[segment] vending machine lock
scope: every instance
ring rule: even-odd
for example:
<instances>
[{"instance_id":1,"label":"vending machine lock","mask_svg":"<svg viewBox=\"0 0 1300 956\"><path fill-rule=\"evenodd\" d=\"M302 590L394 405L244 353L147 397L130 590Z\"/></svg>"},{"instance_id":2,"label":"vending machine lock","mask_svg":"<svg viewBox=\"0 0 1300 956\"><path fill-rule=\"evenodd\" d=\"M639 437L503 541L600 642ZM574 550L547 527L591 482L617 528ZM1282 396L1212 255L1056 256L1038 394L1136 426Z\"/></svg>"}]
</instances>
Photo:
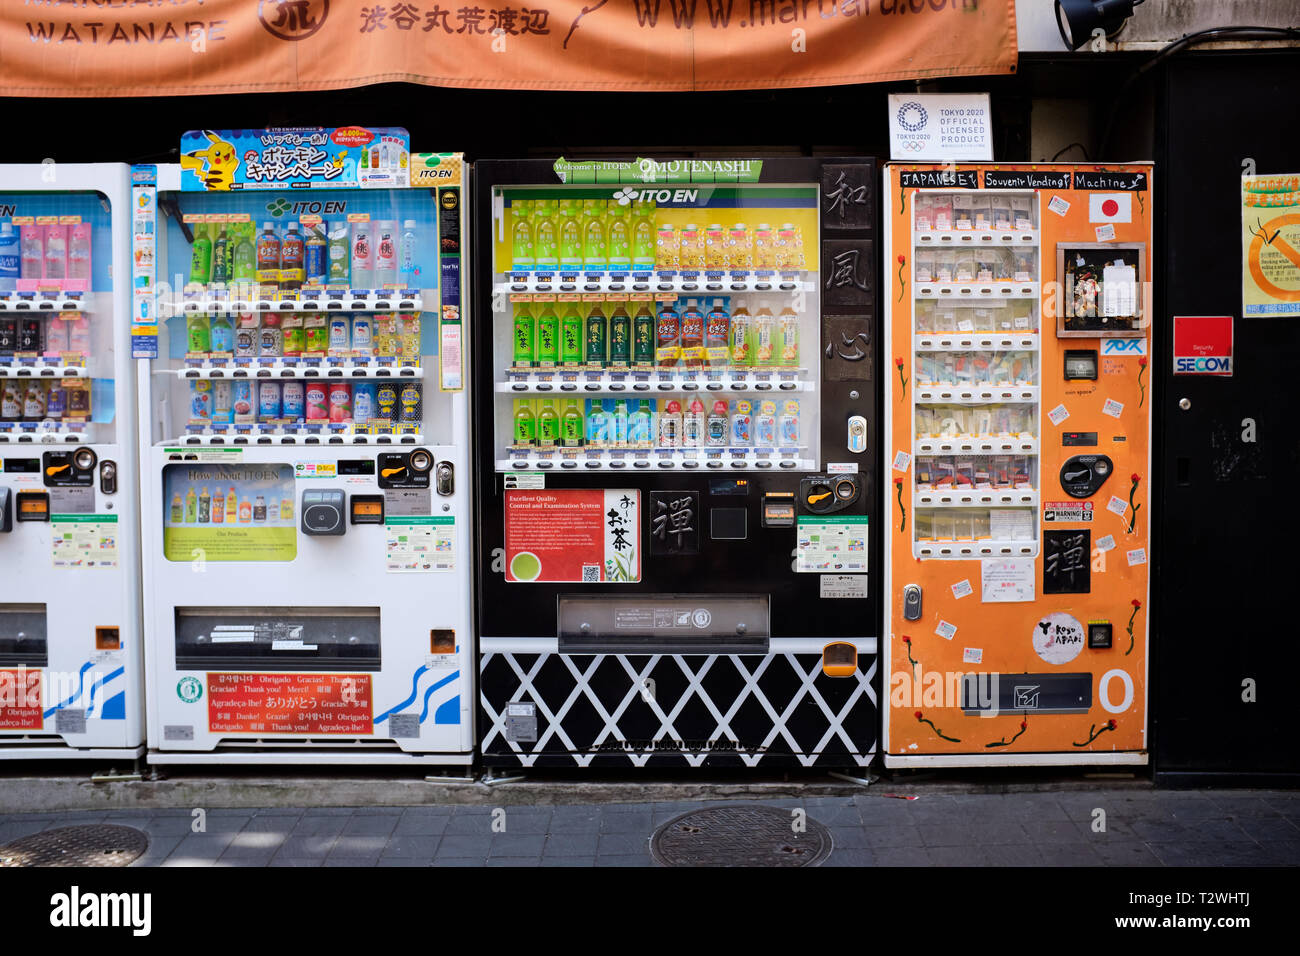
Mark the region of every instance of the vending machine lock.
<instances>
[{"instance_id":1,"label":"vending machine lock","mask_svg":"<svg viewBox=\"0 0 1300 956\"><path fill-rule=\"evenodd\" d=\"M450 462L442 461L437 464L435 471L435 485L437 493L441 496L451 496L454 492L454 468Z\"/></svg>"},{"instance_id":2,"label":"vending machine lock","mask_svg":"<svg viewBox=\"0 0 1300 956\"><path fill-rule=\"evenodd\" d=\"M110 460L104 460L100 466L100 490L102 494L109 495L116 493L117 489L117 467L115 462Z\"/></svg>"},{"instance_id":3,"label":"vending machine lock","mask_svg":"<svg viewBox=\"0 0 1300 956\"><path fill-rule=\"evenodd\" d=\"M314 536L330 536L343 535L346 529L345 514L345 492L340 489L317 489L303 492L301 506L301 529L306 534Z\"/></svg>"},{"instance_id":4,"label":"vending machine lock","mask_svg":"<svg viewBox=\"0 0 1300 956\"><path fill-rule=\"evenodd\" d=\"M1062 466L1060 473L1060 483L1064 492L1074 498L1087 498L1094 494L1109 477L1113 469L1113 461L1107 455L1078 455L1070 457Z\"/></svg>"},{"instance_id":5,"label":"vending machine lock","mask_svg":"<svg viewBox=\"0 0 1300 956\"><path fill-rule=\"evenodd\" d=\"M848 420L847 426L848 430L847 448L850 452L860 453L866 450L867 419L860 415L853 415Z\"/></svg>"},{"instance_id":6,"label":"vending machine lock","mask_svg":"<svg viewBox=\"0 0 1300 956\"><path fill-rule=\"evenodd\" d=\"M922 610L922 591L920 585L910 584L903 588L903 615L905 620L912 621L918 620L921 616Z\"/></svg>"}]
</instances>

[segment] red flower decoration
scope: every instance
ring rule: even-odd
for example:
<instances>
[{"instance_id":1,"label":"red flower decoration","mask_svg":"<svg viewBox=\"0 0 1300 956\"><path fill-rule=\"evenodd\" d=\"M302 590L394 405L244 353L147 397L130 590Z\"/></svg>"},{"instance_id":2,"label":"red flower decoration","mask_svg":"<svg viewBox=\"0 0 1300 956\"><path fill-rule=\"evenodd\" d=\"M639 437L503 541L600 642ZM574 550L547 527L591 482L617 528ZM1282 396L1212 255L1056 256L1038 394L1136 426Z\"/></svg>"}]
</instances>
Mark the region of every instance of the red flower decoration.
<instances>
[{"instance_id":1,"label":"red flower decoration","mask_svg":"<svg viewBox=\"0 0 1300 956\"><path fill-rule=\"evenodd\" d=\"M1140 367L1145 367L1148 363L1147 357L1139 357L1138 363Z\"/></svg>"},{"instance_id":2,"label":"red flower decoration","mask_svg":"<svg viewBox=\"0 0 1300 956\"><path fill-rule=\"evenodd\" d=\"M905 635L900 639L906 644L910 644L911 640L910 636Z\"/></svg>"},{"instance_id":3,"label":"red flower decoration","mask_svg":"<svg viewBox=\"0 0 1300 956\"><path fill-rule=\"evenodd\" d=\"M1020 729L1023 730L1027 728L1027 720L1022 720L1020 724Z\"/></svg>"},{"instance_id":4,"label":"red flower decoration","mask_svg":"<svg viewBox=\"0 0 1300 956\"><path fill-rule=\"evenodd\" d=\"M900 254L897 258L897 260L900 265L904 265L906 261L904 255Z\"/></svg>"},{"instance_id":5,"label":"red flower decoration","mask_svg":"<svg viewBox=\"0 0 1300 956\"><path fill-rule=\"evenodd\" d=\"M1141 604L1140 600L1136 599L1132 599L1131 603L1134 608L1140 609L1142 605Z\"/></svg>"},{"instance_id":6,"label":"red flower decoration","mask_svg":"<svg viewBox=\"0 0 1300 956\"><path fill-rule=\"evenodd\" d=\"M1140 481L1140 477L1137 473L1133 473L1130 477L1132 482L1136 483Z\"/></svg>"},{"instance_id":7,"label":"red flower decoration","mask_svg":"<svg viewBox=\"0 0 1300 956\"><path fill-rule=\"evenodd\" d=\"M1108 721L1109 730L1115 730L1117 726L1117 722L1114 718Z\"/></svg>"},{"instance_id":8,"label":"red flower decoration","mask_svg":"<svg viewBox=\"0 0 1300 956\"><path fill-rule=\"evenodd\" d=\"M900 478L896 478L895 481L896 486L901 487L904 481Z\"/></svg>"},{"instance_id":9,"label":"red flower decoration","mask_svg":"<svg viewBox=\"0 0 1300 956\"><path fill-rule=\"evenodd\" d=\"M922 711L918 710L914 712L914 717L919 720L923 717Z\"/></svg>"},{"instance_id":10,"label":"red flower decoration","mask_svg":"<svg viewBox=\"0 0 1300 956\"><path fill-rule=\"evenodd\" d=\"M901 357L896 358L896 365L901 369L904 365L904 359Z\"/></svg>"}]
</instances>

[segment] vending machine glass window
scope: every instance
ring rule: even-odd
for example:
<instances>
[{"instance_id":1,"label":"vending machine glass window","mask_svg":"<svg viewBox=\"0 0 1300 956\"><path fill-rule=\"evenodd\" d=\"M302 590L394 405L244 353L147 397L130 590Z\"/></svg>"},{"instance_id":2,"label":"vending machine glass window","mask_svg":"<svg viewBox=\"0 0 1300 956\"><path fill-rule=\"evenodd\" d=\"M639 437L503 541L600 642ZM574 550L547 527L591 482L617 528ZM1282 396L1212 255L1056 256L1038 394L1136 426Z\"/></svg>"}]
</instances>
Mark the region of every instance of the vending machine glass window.
<instances>
[{"instance_id":1,"label":"vending machine glass window","mask_svg":"<svg viewBox=\"0 0 1300 956\"><path fill-rule=\"evenodd\" d=\"M476 325L480 548L499 557L478 576L483 757L488 763L529 766L810 764L860 766L874 753L873 631L868 570L875 480L875 165L869 160L762 160L572 163L484 163L479 166L479 320ZM860 655L860 666L824 668L823 649L847 641ZM802 705L817 697L827 710Z\"/></svg>"},{"instance_id":2,"label":"vending machine glass window","mask_svg":"<svg viewBox=\"0 0 1300 956\"><path fill-rule=\"evenodd\" d=\"M0 758L136 758L142 753L144 740L138 556L134 397L135 371L130 352L129 256L130 169L121 164L50 164L0 167L0 687Z\"/></svg>"},{"instance_id":3,"label":"vending machine glass window","mask_svg":"<svg viewBox=\"0 0 1300 956\"><path fill-rule=\"evenodd\" d=\"M136 238L137 259L151 262L156 324L142 351L154 351L141 412L150 440L145 446L146 566L151 661L161 689L150 702L150 761L468 763L472 749L468 412L462 332L461 245L466 168L458 154L411 153L405 129L342 127L329 129L194 131L183 138L181 165L156 169L157 214Z\"/></svg>"}]
</instances>

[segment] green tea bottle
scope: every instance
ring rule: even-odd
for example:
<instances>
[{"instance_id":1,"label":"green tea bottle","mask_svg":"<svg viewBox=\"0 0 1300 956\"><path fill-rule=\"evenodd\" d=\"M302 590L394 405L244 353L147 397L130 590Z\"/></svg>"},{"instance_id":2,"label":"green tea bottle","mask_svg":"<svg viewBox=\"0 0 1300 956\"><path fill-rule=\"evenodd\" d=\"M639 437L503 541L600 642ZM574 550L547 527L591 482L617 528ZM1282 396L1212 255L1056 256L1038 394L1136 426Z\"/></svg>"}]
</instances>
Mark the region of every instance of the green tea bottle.
<instances>
[{"instance_id":1,"label":"green tea bottle","mask_svg":"<svg viewBox=\"0 0 1300 956\"><path fill-rule=\"evenodd\" d=\"M604 367L606 363L607 320L602 311L599 303L594 303L586 321L586 364L595 367Z\"/></svg>"},{"instance_id":2,"label":"green tea bottle","mask_svg":"<svg viewBox=\"0 0 1300 956\"><path fill-rule=\"evenodd\" d=\"M529 400L516 400L514 418L514 444L518 446L532 446L536 440L536 420Z\"/></svg>"},{"instance_id":3,"label":"green tea bottle","mask_svg":"<svg viewBox=\"0 0 1300 956\"><path fill-rule=\"evenodd\" d=\"M541 401L541 407L537 416L537 435L538 445L544 447L554 446L560 440L560 423L558 414L554 407L554 399L546 398Z\"/></svg>"},{"instance_id":4,"label":"green tea bottle","mask_svg":"<svg viewBox=\"0 0 1300 956\"><path fill-rule=\"evenodd\" d=\"M582 445L585 431L585 425L583 413L578 406L576 399L568 398L562 417L561 428L562 439L564 447L578 447Z\"/></svg>"},{"instance_id":5,"label":"green tea bottle","mask_svg":"<svg viewBox=\"0 0 1300 956\"><path fill-rule=\"evenodd\" d=\"M536 357L539 365L546 367L553 367L559 359L560 321L552 304L548 304L542 306L542 311L537 321L537 342Z\"/></svg>"},{"instance_id":6,"label":"green tea bottle","mask_svg":"<svg viewBox=\"0 0 1300 956\"><path fill-rule=\"evenodd\" d=\"M626 366L630 364L631 354L631 320L623 305L619 304L609 320L609 364L616 366Z\"/></svg>"},{"instance_id":7,"label":"green tea bottle","mask_svg":"<svg viewBox=\"0 0 1300 956\"><path fill-rule=\"evenodd\" d=\"M518 307L514 319L513 342L513 359L515 367L529 367L533 365L535 353L536 324L527 303L521 303Z\"/></svg>"},{"instance_id":8,"label":"green tea bottle","mask_svg":"<svg viewBox=\"0 0 1300 956\"><path fill-rule=\"evenodd\" d=\"M561 332L560 359L563 364L571 366L582 364L584 336L583 331L583 319L576 304L570 303L561 322Z\"/></svg>"}]
</instances>

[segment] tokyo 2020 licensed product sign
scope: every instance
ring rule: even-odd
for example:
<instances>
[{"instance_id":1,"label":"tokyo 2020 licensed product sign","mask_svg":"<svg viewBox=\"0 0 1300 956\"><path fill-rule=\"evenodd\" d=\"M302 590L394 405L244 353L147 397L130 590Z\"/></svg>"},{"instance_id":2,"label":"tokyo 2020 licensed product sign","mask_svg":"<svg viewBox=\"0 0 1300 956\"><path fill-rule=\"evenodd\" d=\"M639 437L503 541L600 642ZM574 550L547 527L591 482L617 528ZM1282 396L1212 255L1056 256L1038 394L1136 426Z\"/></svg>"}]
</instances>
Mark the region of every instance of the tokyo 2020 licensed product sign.
<instances>
[{"instance_id":1,"label":"tokyo 2020 licensed product sign","mask_svg":"<svg viewBox=\"0 0 1300 956\"><path fill-rule=\"evenodd\" d=\"M164 471L164 555L170 561L292 561L296 557L295 490L292 465L235 465L199 464L195 465L167 465Z\"/></svg>"},{"instance_id":2,"label":"tokyo 2020 licensed product sign","mask_svg":"<svg viewBox=\"0 0 1300 956\"><path fill-rule=\"evenodd\" d=\"M640 580L640 492L633 489L553 489L545 490L506 490L505 521L506 580L511 582L564 583L633 583Z\"/></svg>"}]
</instances>

